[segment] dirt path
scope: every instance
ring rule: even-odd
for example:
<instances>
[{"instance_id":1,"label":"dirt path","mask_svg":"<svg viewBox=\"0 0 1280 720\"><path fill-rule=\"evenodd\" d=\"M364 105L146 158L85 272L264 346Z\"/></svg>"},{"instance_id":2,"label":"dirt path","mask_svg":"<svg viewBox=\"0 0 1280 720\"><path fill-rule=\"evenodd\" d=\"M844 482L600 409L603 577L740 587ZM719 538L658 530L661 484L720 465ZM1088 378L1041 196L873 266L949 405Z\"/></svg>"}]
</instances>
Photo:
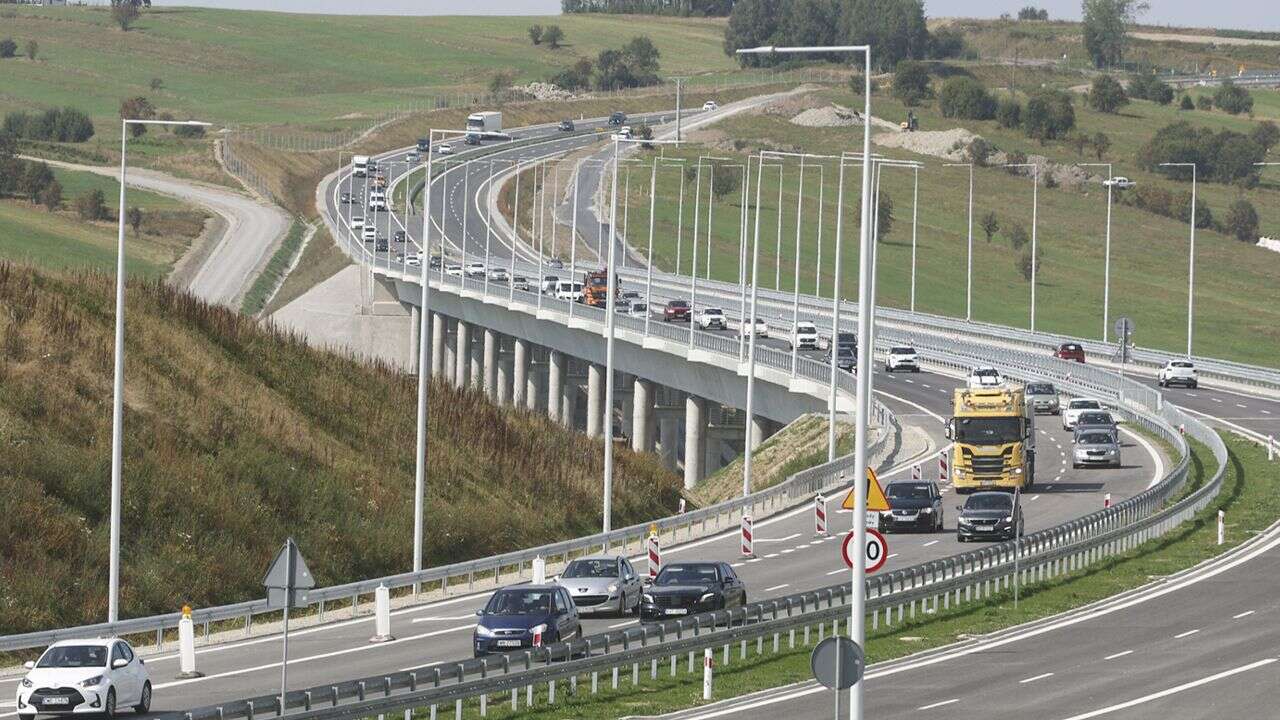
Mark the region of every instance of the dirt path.
<instances>
[{"instance_id":1,"label":"dirt path","mask_svg":"<svg viewBox=\"0 0 1280 720\"><path fill-rule=\"evenodd\" d=\"M218 186L180 178L154 170L130 168L125 176L127 185L171 196L204 208L221 219L221 232L211 233L193 245L175 267L174 281L204 300L238 309L244 294L269 259L272 250L288 231L292 219L283 210ZM118 168L93 166L46 160L49 165L69 170L87 172L110 177L118 177Z\"/></svg>"}]
</instances>

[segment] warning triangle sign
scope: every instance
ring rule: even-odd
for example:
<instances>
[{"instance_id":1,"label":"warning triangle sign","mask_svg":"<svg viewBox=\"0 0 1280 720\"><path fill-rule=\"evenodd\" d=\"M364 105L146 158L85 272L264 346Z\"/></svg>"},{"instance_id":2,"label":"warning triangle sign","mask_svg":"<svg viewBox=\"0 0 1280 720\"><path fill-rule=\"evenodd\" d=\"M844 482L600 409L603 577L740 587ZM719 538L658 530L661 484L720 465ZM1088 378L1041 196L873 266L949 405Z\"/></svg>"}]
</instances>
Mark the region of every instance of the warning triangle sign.
<instances>
[{"instance_id":1,"label":"warning triangle sign","mask_svg":"<svg viewBox=\"0 0 1280 720\"><path fill-rule=\"evenodd\" d=\"M873 469L869 467L866 469L867 481L867 500L866 511L888 512L891 508ZM854 492L851 488L842 503L842 509L851 510L855 509L855 499Z\"/></svg>"}]
</instances>

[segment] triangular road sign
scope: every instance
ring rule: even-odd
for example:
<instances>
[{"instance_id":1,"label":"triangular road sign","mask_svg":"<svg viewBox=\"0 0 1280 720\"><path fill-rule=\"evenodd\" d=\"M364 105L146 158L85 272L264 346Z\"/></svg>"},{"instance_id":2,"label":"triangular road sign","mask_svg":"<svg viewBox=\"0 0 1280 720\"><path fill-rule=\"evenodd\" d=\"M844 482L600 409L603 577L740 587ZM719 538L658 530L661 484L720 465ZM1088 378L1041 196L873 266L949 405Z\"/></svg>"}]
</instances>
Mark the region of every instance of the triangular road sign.
<instances>
[{"instance_id":1,"label":"triangular road sign","mask_svg":"<svg viewBox=\"0 0 1280 720\"><path fill-rule=\"evenodd\" d=\"M867 477L867 503L866 510L876 512L886 512L891 509L883 490L873 469L868 467L866 471ZM851 510L855 509L855 497L852 488L842 503L842 509Z\"/></svg>"},{"instance_id":2,"label":"triangular road sign","mask_svg":"<svg viewBox=\"0 0 1280 720\"><path fill-rule=\"evenodd\" d=\"M290 537L273 561L263 581L263 585L268 589L268 602L271 607L279 607L283 605L298 605L305 596L305 592L296 592L312 589L316 584L295 541Z\"/></svg>"}]
</instances>

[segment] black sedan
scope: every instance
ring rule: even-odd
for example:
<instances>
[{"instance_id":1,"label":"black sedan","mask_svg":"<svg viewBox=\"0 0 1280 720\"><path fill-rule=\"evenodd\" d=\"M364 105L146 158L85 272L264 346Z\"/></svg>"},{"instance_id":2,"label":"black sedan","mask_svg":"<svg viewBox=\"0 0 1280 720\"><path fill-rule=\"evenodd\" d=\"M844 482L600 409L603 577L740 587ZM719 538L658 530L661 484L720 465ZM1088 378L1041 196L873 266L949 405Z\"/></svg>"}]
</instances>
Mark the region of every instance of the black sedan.
<instances>
[{"instance_id":1,"label":"black sedan","mask_svg":"<svg viewBox=\"0 0 1280 720\"><path fill-rule=\"evenodd\" d=\"M575 638L581 635L580 622L576 608L567 590L557 585L523 585L500 589L491 596L485 608L476 613L479 619L473 632L473 649L476 657L496 652L504 652L554 643Z\"/></svg>"},{"instance_id":2,"label":"black sedan","mask_svg":"<svg viewBox=\"0 0 1280 720\"><path fill-rule=\"evenodd\" d=\"M941 493L935 482L929 481L900 481L891 483L885 489L892 511L881 513L879 517L880 529L885 531L906 530L921 530L935 532L943 530L943 511Z\"/></svg>"},{"instance_id":3,"label":"black sedan","mask_svg":"<svg viewBox=\"0 0 1280 720\"><path fill-rule=\"evenodd\" d=\"M1023 524L1023 515L1020 507L1015 506L1015 496L1006 492L996 491L984 491L970 495L963 506L956 506L960 513L957 523L957 541L962 542L975 539L1012 539L1022 532Z\"/></svg>"},{"instance_id":4,"label":"black sedan","mask_svg":"<svg viewBox=\"0 0 1280 720\"><path fill-rule=\"evenodd\" d=\"M746 588L728 563L719 562L671 563L663 567L651 584L645 587L640 606L640 616L642 621L662 620L743 605L746 603Z\"/></svg>"},{"instance_id":5,"label":"black sedan","mask_svg":"<svg viewBox=\"0 0 1280 720\"><path fill-rule=\"evenodd\" d=\"M856 352L855 347L850 345L840 344L835 349L836 366L840 369L852 373L856 365ZM832 351L829 347L827 354L823 359L826 363L831 364Z\"/></svg>"}]
</instances>

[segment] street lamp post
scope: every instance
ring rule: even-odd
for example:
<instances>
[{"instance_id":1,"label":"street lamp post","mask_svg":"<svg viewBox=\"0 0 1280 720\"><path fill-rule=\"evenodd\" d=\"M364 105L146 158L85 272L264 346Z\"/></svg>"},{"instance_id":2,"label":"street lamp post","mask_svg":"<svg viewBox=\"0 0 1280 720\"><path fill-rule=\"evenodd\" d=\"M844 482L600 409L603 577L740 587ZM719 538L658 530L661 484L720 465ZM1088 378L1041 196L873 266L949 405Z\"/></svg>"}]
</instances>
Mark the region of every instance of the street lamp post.
<instances>
[{"instance_id":1,"label":"street lamp post","mask_svg":"<svg viewBox=\"0 0 1280 720\"><path fill-rule=\"evenodd\" d=\"M125 253L127 141L131 125L158 125L208 127L211 123L196 121L179 121L127 119L121 121L121 151L119 192L114 344L113 401L109 562L108 622L117 622L119 618L120 533L122 489L123 406L125 291Z\"/></svg>"},{"instance_id":2,"label":"street lamp post","mask_svg":"<svg viewBox=\"0 0 1280 720\"><path fill-rule=\"evenodd\" d=\"M966 321L972 321L973 259L973 190L974 184L973 163L945 163L943 167L969 167L968 200L967 261L966 302Z\"/></svg>"},{"instance_id":3,"label":"street lamp post","mask_svg":"<svg viewBox=\"0 0 1280 720\"><path fill-rule=\"evenodd\" d=\"M870 207L871 154L870 139L871 113L871 49L869 45L854 46L804 47L783 48L767 47L739 50L740 53L777 54L797 54L862 53L864 57L864 125L860 231L860 310L858 318L858 360L861 370L858 374L857 419L855 431L854 494L854 560L851 577L853 587L850 622L850 634L853 641L862 646L865 642L865 581L866 553L861 551L865 544L866 486L863 471L867 464L867 439L870 409L870 349L874 319L874 309L869 301L871 288ZM850 689L850 720L863 720L862 683L858 681ZM839 291L833 294L838 305Z\"/></svg>"},{"instance_id":4,"label":"street lamp post","mask_svg":"<svg viewBox=\"0 0 1280 720\"><path fill-rule=\"evenodd\" d=\"M1187 316L1187 357L1192 358L1193 340L1194 281L1196 213L1197 181L1197 163L1192 162L1188 163L1159 163L1163 167L1190 167L1192 172L1192 190L1190 210L1190 234L1189 257L1189 282Z\"/></svg>"},{"instance_id":5,"label":"street lamp post","mask_svg":"<svg viewBox=\"0 0 1280 720\"><path fill-rule=\"evenodd\" d=\"M1036 293L1038 262L1037 249L1037 222L1038 200L1038 175L1039 165L1035 163L1014 163L1003 166L1008 168L1017 167L1028 167L1032 168L1033 192L1033 205L1031 251L1030 326L1030 331L1034 333L1036 329Z\"/></svg>"},{"instance_id":6,"label":"street lamp post","mask_svg":"<svg viewBox=\"0 0 1280 720\"><path fill-rule=\"evenodd\" d=\"M1077 165L1083 167L1105 167L1107 174L1105 185L1107 189L1107 203L1106 226L1104 253L1104 290L1103 305L1102 338L1103 343L1108 342L1110 327L1109 310L1110 267L1111 245L1111 225L1114 177L1112 163L1078 163Z\"/></svg>"}]
</instances>

